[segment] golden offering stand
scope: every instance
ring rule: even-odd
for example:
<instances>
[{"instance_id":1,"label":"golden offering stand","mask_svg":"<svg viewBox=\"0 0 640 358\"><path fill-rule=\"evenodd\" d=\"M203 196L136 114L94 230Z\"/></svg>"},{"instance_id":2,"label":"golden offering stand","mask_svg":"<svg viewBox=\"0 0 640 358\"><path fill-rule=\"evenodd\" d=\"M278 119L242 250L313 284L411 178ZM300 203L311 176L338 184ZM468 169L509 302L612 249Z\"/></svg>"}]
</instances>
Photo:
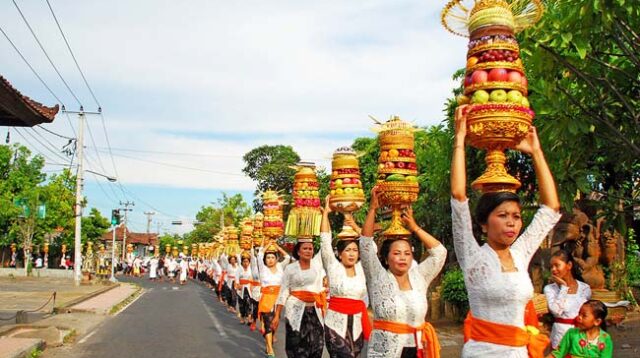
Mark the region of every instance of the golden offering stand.
<instances>
[{"instance_id":1,"label":"golden offering stand","mask_svg":"<svg viewBox=\"0 0 640 358\"><path fill-rule=\"evenodd\" d=\"M401 219L402 209L412 205L417 199L419 191L419 184L417 180L417 174L416 159L414 151L414 133L417 129L411 124L402 120L395 115L388 121L380 125L376 130L379 134L380 151L378 174L378 186L380 193L380 204L392 208L392 216L390 225L383 234L384 237L391 238L395 237L404 238L410 236L411 232L404 227Z\"/></svg>"},{"instance_id":2,"label":"golden offering stand","mask_svg":"<svg viewBox=\"0 0 640 358\"><path fill-rule=\"evenodd\" d=\"M254 247L259 247L263 244L264 236L263 232L264 224L264 215L260 212L255 214L253 222L253 227L252 238Z\"/></svg>"},{"instance_id":3,"label":"golden offering stand","mask_svg":"<svg viewBox=\"0 0 640 358\"><path fill-rule=\"evenodd\" d=\"M320 227L322 215L320 210L319 185L315 169L315 164L308 162L301 162L291 168L298 169L294 177L293 194L294 205L289 214L284 232L286 236L297 238L299 240L309 241L320 234Z\"/></svg>"},{"instance_id":4,"label":"golden offering stand","mask_svg":"<svg viewBox=\"0 0 640 358\"><path fill-rule=\"evenodd\" d=\"M471 103L467 116L467 140L470 145L486 151L485 159L487 167L484 173L472 183L472 187L483 192L509 191L514 192L521 186L520 182L508 173L505 167L506 162L505 149L513 148L527 136L535 114L529 109L528 92L528 82L525 75L515 34L535 24L541 17L544 10L541 0L452 0L444 8L442 14L442 25L453 34L469 38L466 75L464 82L464 95L458 98L459 104Z\"/></svg>"},{"instance_id":5,"label":"golden offering stand","mask_svg":"<svg viewBox=\"0 0 640 358\"><path fill-rule=\"evenodd\" d=\"M365 199L364 193L360 179L360 173L358 160L355 151L349 147L341 147L336 150L333 155L332 166L332 172L330 185L331 193L329 203L332 210L342 213L346 217L351 217L352 213L360 209L364 203ZM343 225L342 230L337 236L339 240L352 240L357 239L360 235L350 225Z\"/></svg>"}]
</instances>

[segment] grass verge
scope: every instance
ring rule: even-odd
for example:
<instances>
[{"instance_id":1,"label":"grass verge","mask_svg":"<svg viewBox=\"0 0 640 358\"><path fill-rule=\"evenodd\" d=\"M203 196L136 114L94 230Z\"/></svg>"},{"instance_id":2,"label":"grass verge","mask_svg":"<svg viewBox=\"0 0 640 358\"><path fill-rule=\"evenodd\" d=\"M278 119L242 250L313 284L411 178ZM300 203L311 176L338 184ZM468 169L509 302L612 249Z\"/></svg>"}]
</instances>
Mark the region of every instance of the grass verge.
<instances>
[{"instance_id":1,"label":"grass verge","mask_svg":"<svg viewBox=\"0 0 640 358\"><path fill-rule=\"evenodd\" d=\"M138 296L142 293L142 289L140 286L133 284L136 288L136 290L129 296L124 300L117 304L112 307L109 312L109 315L113 315L115 314L125 307L130 303Z\"/></svg>"}]
</instances>

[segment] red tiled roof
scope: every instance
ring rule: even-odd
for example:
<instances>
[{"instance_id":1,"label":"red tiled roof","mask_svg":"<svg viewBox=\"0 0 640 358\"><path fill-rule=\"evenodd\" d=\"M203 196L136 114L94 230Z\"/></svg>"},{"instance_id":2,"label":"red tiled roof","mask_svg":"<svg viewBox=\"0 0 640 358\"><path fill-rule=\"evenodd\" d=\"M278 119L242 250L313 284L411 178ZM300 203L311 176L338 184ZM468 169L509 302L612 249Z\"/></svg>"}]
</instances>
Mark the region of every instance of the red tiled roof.
<instances>
[{"instance_id":1,"label":"red tiled roof","mask_svg":"<svg viewBox=\"0 0 640 358\"><path fill-rule=\"evenodd\" d=\"M132 243L130 244L151 245L158 245L158 234L154 233L138 233L132 232L126 229L126 244ZM121 225L116 228L116 241L122 241L124 236L124 232L125 228L124 225ZM111 230L105 234L99 239L102 241L108 242L112 241L113 237L113 230Z\"/></svg>"},{"instance_id":2,"label":"red tiled roof","mask_svg":"<svg viewBox=\"0 0 640 358\"><path fill-rule=\"evenodd\" d=\"M22 94L18 90L13 87L9 81L0 75L0 125L13 126L33 126L42 123L52 123L59 110L59 105L48 107Z\"/></svg>"}]
</instances>

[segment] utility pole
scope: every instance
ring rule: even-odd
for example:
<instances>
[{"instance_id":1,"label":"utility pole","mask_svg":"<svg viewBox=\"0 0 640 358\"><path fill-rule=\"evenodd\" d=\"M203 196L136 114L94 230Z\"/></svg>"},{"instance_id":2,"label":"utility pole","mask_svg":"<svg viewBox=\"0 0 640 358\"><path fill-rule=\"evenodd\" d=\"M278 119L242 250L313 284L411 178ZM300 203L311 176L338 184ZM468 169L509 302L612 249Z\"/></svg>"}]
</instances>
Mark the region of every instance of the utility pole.
<instances>
[{"instance_id":1,"label":"utility pole","mask_svg":"<svg viewBox=\"0 0 640 358\"><path fill-rule=\"evenodd\" d=\"M82 277L81 271L82 259L81 229L82 209L82 201L83 197L82 193L83 187L84 161L84 147L83 143L84 131L84 118L86 114L101 114L101 108L98 108L98 112L86 112L81 105L79 111L67 111L63 105L62 112L76 114L78 115L78 135L76 141L76 151L78 166L76 178L75 220L74 254L74 282L76 286L80 285ZM115 179L99 174L107 178L111 181L115 181Z\"/></svg>"},{"instance_id":2,"label":"utility pole","mask_svg":"<svg viewBox=\"0 0 640 358\"><path fill-rule=\"evenodd\" d=\"M129 206L135 206L135 202L131 202L127 201L123 203L124 202L120 201L120 205L124 206L124 218L123 236L122 251L122 258L123 262L125 260L126 246L127 224L128 217L127 212L134 210L129 208Z\"/></svg>"},{"instance_id":3,"label":"utility pole","mask_svg":"<svg viewBox=\"0 0 640 358\"><path fill-rule=\"evenodd\" d=\"M156 214L155 212L151 211L149 212L144 212L144 213L147 217L147 234L151 233L150 232L151 224L152 220L152 216Z\"/></svg>"}]
</instances>

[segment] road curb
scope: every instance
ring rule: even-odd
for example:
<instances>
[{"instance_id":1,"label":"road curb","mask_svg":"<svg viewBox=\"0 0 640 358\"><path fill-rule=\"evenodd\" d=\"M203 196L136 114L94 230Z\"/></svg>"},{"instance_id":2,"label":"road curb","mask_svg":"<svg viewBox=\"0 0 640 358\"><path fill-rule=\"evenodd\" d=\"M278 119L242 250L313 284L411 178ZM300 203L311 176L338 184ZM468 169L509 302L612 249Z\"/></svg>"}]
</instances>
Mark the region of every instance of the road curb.
<instances>
[{"instance_id":1,"label":"road curb","mask_svg":"<svg viewBox=\"0 0 640 358\"><path fill-rule=\"evenodd\" d=\"M56 314L63 313L80 312L83 310L78 310L76 311L71 308L73 306L92 298L109 291L120 286L120 282L115 284L112 284L103 288L65 303L65 304L59 307L54 308L54 313Z\"/></svg>"},{"instance_id":2,"label":"road curb","mask_svg":"<svg viewBox=\"0 0 640 358\"><path fill-rule=\"evenodd\" d=\"M0 352L0 358L25 358L29 357L34 350L38 350L42 351L45 347L45 343L43 339L21 338L12 338L11 341L18 345L14 350L4 353ZM0 339L0 343L1 342L6 339L9 340L8 338ZM4 342L5 344L8 342Z\"/></svg>"}]
</instances>

